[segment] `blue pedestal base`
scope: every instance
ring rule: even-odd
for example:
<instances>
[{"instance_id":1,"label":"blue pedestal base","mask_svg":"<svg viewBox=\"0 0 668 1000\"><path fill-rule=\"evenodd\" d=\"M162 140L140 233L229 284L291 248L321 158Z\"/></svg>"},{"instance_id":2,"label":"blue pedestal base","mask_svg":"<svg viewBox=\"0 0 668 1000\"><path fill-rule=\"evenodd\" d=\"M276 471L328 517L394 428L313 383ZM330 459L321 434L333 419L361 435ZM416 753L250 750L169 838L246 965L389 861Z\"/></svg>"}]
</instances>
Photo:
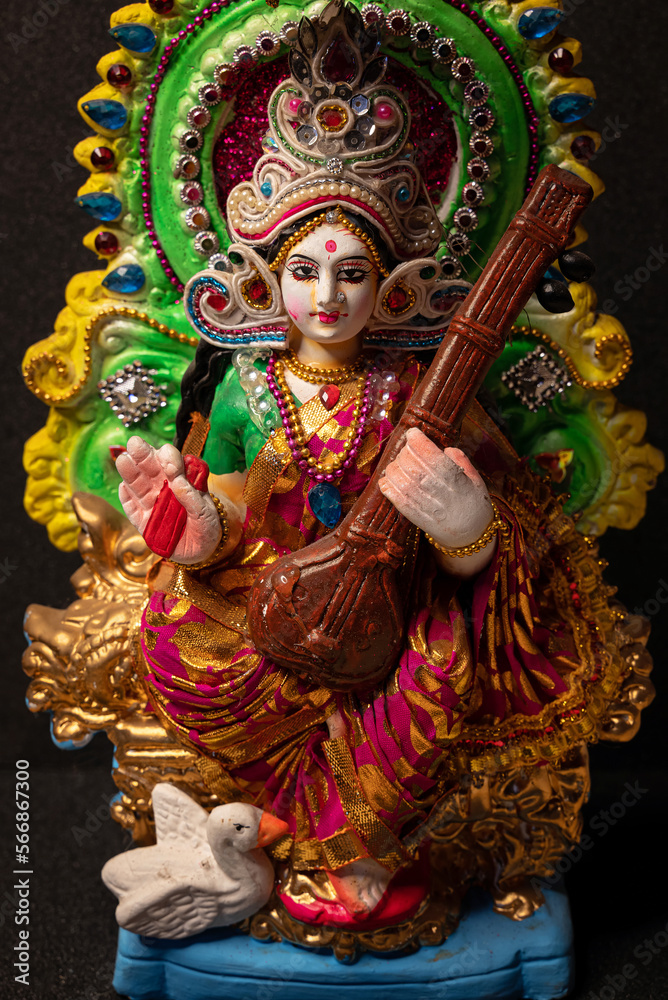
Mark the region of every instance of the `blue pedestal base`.
<instances>
[{"instance_id":1,"label":"blue pedestal base","mask_svg":"<svg viewBox=\"0 0 668 1000\"><path fill-rule=\"evenodd\" d=\"M441 947L426 947L411 955L386 957L365 953L356 964L343 965L327 952L320 953L283 943L262 943L244 935L223 930L212 931L177 942L142 937L120 930L114 989L132 1000L342 1000L377 1000L437 1000L554 1000L567 996L573 979L572 929L567 897L562 890L545 890L546 903L530 918L520 923L494 913L489 896L478 892L470 893L459 927Z\"/></svg>"}]
</instances>

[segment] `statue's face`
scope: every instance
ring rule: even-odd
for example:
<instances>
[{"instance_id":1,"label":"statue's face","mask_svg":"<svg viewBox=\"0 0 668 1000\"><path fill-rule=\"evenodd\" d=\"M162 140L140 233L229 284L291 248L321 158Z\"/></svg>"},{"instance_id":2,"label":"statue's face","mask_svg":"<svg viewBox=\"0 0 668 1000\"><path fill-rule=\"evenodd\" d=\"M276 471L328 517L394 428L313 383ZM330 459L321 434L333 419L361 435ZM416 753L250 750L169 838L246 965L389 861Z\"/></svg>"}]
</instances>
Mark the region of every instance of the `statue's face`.
<instances>
[{"instance_id":1,"label":"statue's face","mask_svg":"<svg viewBox=\"0 0 668 1000\"><path fill-rule=\"evenodd\" d=\"M322 343L337 344L351 340L363 329L372 313L376 297L378 270L365 243L340 224L319 226L292 249L284 264L280 280L284 303L289 316L305 338Z\"/></svg>"}]
</instances>

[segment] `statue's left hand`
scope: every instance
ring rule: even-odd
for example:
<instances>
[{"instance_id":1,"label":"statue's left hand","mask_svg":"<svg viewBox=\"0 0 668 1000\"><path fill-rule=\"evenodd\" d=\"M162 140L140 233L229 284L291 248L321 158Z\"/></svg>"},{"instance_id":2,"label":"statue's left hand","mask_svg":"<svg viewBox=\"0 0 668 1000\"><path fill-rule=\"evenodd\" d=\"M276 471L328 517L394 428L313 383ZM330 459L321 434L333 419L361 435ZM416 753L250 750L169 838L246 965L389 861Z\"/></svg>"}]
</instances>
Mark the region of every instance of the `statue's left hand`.
<instances>
[{"instance_id":1,"label":"statue's left hand","mask_svg":"<svg viewBox=\"0 0 668 1000\"><path fill-rule=\"evenodd\" d=\"M427 533L440 545L450 548L460 548L478 540L492 520L494 513L486 486L466 455L458 448L441 449L415 427L407 431L406 441L397 458L388 465L380 484L381 491L408 520ZM466 572L474 566L476 572L490 561L495 546L491 542L482 552L463 559L452 559L453 568Z\"/></svg>"}]
</instances>

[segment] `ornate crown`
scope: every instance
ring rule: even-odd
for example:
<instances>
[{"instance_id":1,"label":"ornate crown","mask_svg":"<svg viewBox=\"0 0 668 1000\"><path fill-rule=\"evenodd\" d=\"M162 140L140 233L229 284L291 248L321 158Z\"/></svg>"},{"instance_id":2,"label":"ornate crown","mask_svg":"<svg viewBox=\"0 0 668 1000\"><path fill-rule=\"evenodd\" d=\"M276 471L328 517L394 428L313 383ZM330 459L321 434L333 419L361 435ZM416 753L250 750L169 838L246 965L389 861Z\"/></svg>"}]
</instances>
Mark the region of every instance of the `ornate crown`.
<instances>
[{"instance_id":1,"label":"ornate crown","mask_svg":"<svg viewBox=\"0 0 668 1000\"><path fill-rule=\"evenodd\" d=\"M186 287L186 307L190 320L203 338L226 347L252 343L283 348L289 324L274 271L283 259L281 254L269 265L257 251L272 244L283 231L308 216L313 217L296 231L296 239L322 221L339 222L355 231L354 223L345 216L346 209L376 226L392 255L402 262L389 275L383 266L375 310L367 330L366 343L382 346L431 347L440 342L447 320L471 286L466 282L445 280L433 255L443 236L443 229L427 193L409 139L410 109L398 89L383 83L388 57L379 54L381 35L379 24L365 25L356 7L333 0L316 19L302 18L289 60L291 76L272 91L268 105L269 126L251 179L233 187L227 201L227 226L235 241L221 264L229 273L207 271L195 276Z\"/></svg>"},{"instance_id":2,"label":"ornate crown","mask_svg":"<svg viewBox=\"0 0 668 1000\"><path fill-rule=\"evenodd\" d=\"M270 244L287 222L292 223L317 208L340 204L365 217L381 230L394 256L403 261L433 253L442 237L442 229L414 162L412 143L408 142L410 111L404 97L393 87L382 84L388 57L379 54L381 35L377 22L366 28L356 7L333 0L315 23L304 16L300 22L297 45L290 51L290 77L274 90L268 103L269 127L263 141L264 155L257 161L252 180L235 186L227 201L228 230L240 242L253 247Z\"/></svg>"}]
</instances>

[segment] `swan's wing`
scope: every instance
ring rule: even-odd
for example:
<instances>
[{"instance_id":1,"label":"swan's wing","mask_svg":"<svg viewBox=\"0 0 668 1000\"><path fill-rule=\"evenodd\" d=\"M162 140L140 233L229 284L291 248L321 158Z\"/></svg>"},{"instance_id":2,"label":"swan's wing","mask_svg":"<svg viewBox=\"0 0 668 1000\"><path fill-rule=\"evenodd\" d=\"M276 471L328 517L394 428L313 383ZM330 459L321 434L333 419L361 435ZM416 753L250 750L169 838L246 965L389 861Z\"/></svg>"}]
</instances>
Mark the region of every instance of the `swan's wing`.
<instances>
[{"instance_id":1,"label":"swan's wing","mask_svg":"<svg viewBox=\"0 0 668 1000\"><path fill-rule=\"evenodd\" d=\"M169 888L161 887L150 895L143 893L131 893L120 902L115 913L119 925L136 934L160 938L179 939L197 934L216 924L226 923L220 911L224 904L220 893L208 891L204 888L186 884L176 884Z\"/></svg>"},{"instance_id":2,"label":"swan's wing","mask_svg":"<svg viewBox=\"0 0 668 1000\"><path fill-rule=\"evenodd\" d=\"M208 813L187 794L169 782L163 782L156 785L153 790L153 804L158 844L178 842L185 848L195 849L202 847L209 847L205 830Z\"/></svg>"},{"instance_id":3,"label":"swan's wing","mask_svg":"<svg viewBox=\"0 0 668 1000\"><path fill-rule=\"evenodd\" d=\"M158 870L165 864L169 862L175 854L158 845L148 847L134 848L113 857L106 862L101 873L105 885L120 898L126 893L136 890L139 886L154 879Z\"/></svg>"}]
</instances>

